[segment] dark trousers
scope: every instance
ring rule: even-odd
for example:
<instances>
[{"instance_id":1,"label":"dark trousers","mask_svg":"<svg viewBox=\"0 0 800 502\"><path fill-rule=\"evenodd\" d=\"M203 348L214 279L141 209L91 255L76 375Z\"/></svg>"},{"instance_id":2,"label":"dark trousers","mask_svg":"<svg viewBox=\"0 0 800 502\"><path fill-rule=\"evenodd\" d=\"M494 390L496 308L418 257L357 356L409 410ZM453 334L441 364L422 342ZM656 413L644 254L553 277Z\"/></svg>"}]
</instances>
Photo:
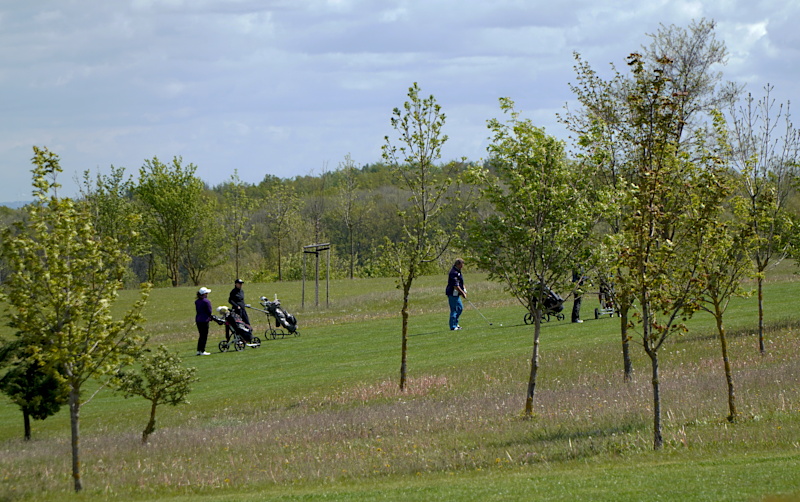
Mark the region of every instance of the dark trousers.
<instances>
[{"instance_id":1,"label":"dark trousers","mask_svg":"<svg viewBox=\"0 0 800 502\"><path fill-rule=\"evenodd\" d=\"M209 322L196 322L199 335L198 339L197 348L197 352L205 352L205 348L206 346L209 329Z\"/></svg>"},{"instance_id":2,"label":"dark trousers","mask_svg":"<svg viewBox=\"0 0 800 502\"><path fill-rule=\"evenodd\" d=\"M580 318L580 310L581 306L582 296L576 296L574 299L571 317L571 322L577 322Z\"/></svg>"}]
</instances>

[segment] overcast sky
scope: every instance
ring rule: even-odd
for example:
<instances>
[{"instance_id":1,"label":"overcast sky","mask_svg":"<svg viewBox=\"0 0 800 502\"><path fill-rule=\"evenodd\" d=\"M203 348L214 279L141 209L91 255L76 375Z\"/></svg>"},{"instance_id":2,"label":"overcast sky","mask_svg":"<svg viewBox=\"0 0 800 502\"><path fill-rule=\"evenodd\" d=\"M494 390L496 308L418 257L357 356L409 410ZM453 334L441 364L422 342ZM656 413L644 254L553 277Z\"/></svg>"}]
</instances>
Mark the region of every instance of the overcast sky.
<instances>
[{"instance_id":1,"label":"overcast sky","mask_svg":"<svg viewBox=\"0 0 800 502\"><path fill-rule=\"evenodd\" d=\"M236 169L244 182L257 183L269 174L284 178L336 169L348 153L359 166L379 161L384 136L391 135L391 111L405 102L409 85L418 81L424 97L433 93L447 117L445 132L449 137L443 161L465 156L474 161L486 157L487 119L500 116L497 98L507 96L515 100L519 111L555 136L566 138L555 116L572 97L567 83L574 81L572 53L577 51L598 70L605 71L612 62L623 68L625 56L650 42L645 34L657 32L660 24L688 27L692 20L713 19L718 23L717 38L726 42L731 56L724 75L760 96L764 84L771 83L780 102L797 97L800 69L800 0L791 0L247 0L0 0L0 201L30 200L32 145L45 146L61 156L63 195L76 193L75 178L86 170L106 173L112 164L135 175L146 159L170 160L176 155L197 166L197 175L212 186L228 180Z\"/></svg>"}]
</instances>

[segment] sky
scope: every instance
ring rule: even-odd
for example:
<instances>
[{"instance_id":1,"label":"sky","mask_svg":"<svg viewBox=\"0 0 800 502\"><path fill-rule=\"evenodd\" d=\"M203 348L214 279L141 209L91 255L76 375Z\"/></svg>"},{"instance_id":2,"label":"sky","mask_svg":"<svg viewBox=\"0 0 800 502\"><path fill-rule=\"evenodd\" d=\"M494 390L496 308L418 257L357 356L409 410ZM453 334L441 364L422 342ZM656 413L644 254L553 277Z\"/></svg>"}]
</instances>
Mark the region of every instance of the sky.
<instances>
[{"instance_id":1,"label":"sky","mask_svg":"<svg viewBox=\"0 0 800 502\"><path fill-rule=\"evenodd\" d=\"M384 137L397 138L391 127L392 110L407 101L408 87L417 82L423 97L433 95L447 117L443 132L449 136L441 160L485 158L488 141L487 119L502 118L497 99L510 96L521 115L564 141L568 135L555 116L574 101L568 84L575 81L573 53L577 52L597 70L610 76L610 63L623 70L625 56L642 48L661 24L688 27L693 20L708 19L717 22L716 37L726 43L730 56L723 75L759 97L768 83L777 102L786 102L800 95L800 0L133 0L0 0L0 203L31 200L32 146L46 147L60 156L62 169L60 195L75 196L84 172L107 174L112 164L135 176L147 158L167 163L177 156L197 167L196 175L212 186L229 181L235 172L242 181L256 184L269 175L287 178L336 170L348 154L357 166L380 162Z\"/></svg>"}]
</instances>

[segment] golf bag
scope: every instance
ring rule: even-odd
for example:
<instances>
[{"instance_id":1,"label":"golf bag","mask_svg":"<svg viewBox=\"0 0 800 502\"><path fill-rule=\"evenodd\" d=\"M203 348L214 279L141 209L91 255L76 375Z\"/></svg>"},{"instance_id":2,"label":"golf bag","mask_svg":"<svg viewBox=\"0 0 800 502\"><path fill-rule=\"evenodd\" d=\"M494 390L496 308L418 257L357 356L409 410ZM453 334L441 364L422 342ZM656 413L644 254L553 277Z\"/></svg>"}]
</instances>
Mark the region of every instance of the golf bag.
<instances>
[{"instance_id":1,"label":"golf bag","mask_svg":"<svg viewBox=\"0 0 800 502\"><path fill-rule=\"evenodd\" d=\"M267 314L271 316L275 319L276 327L283 328L287 330L290 334L296 332L297 328L297 321L295 317L282 308L280 302L277 298L273 301L269 301L267 298L262 296L260 300Z\"/></svg>"}]
</instances>

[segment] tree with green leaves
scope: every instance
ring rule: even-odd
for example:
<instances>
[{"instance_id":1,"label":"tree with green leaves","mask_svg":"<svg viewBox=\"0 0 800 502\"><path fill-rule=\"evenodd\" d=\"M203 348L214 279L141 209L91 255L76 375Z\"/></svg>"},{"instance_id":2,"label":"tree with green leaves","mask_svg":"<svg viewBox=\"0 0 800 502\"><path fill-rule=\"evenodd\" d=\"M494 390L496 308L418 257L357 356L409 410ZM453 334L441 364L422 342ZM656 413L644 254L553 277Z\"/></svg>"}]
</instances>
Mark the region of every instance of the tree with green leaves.
<instances>
[{"instance_id":1,"label":"tree with green leaves","mask_svg":"<svg viewBox=\"0 0 800 502\"><path fill-rule=\"evenodd\" d=\"M724 43L715 38L715 22L705 19L693 22L686 28L673 25L661 25L656 33L647 35L652 40L636 57L647 72L660 75L661 94L671 97L670 115L674 118L669 140L677 152L688 153L697 143L697 131L701 131L703 123L711 123L713 110L727 107L740 92L740 88L724 79L720 67L726 64L729 53ZM636 181L637 170L625 167L641 147L634 142L638 118L632 116L631 100L635 100L638 87L634 76L621 73L611 64L612 76L607 79L601 77L579 54L575 54L577 83L570 86L581 107L574 111L568 110L560 119L575 134L579 159L597 164L596 181L617 190ZM616 270L608 265L597 269L610 271L599 279L601 283L610 284L612 273L617 287L610 290L620 321L624 375L625 382L631 380L633 368L630 356L628 328L630 323L628 315L635 297L625 283L626 270ZM605 221L611 234L620 232L619 212L610 212Z\"/></svg>"},{"instance_id":2,"label":"tree with green leaves","mask_svg":"<svg viewBox=\"0 0 800 502\"><path fill-rule=\"evenodd\" d=\"M23 415L24 440L31 440L31 418L38 420L43 420L57 413L63 404L67 404L69 389L65 386L63 381L54 375L39 363L18 358L17 354L21 352L19 340L4 343L0 350L0 368L9 367L0 379L0 392L4 393L12 402L18 406Z\"/></svg>"},{"instance_id":3,"label":"tree with green leaves","mask_svg":"<svg viewBox=\"0 0 800 502\"><path fill-rule=\"evenodd\" d=\"M126 398L134 396L142 397L151 403L149 420L142 434L142 443L147 443L149 437L155 430L157 406L164 404L175 406L188 403L186 398L191 390L190 385L199 379L195 377L196 369L184 367L179 354L171 353L165 346L161 345L153 352L147 354L141 360L141 367L139 371L131 370L125 370L118 373L116 385Z\"/></svg>"},{"instance_id":4,"label":"tree with green leaves","mask_svg":"<svg viewBox=\"0 0 800 502\"><path fill-rule=\"evenodd\" d=\"M217 213L218 204L216 200L204 193L201 197L201 202L194 215L201 223L192 234L188 235L181 249L181 263L194 286L199 286L205 274L225 261L225 229Z\"/></svg>"},{"instance_id":5,"label":"tree with green leaves","mask_svg":"<svg viewBox=\"0 0 800 502\"><path fill-rule=\"evenodd\" d=\"M250 197L247 192L247 186L238 176L236 169L229 182L222 186L222 213L223 231L228 241L233 244L234 268L234 276L241 279L240 266L240 259L243 248L252 234L252 219L257 206L257 201Z\"/></svg>"},{"instance_id":6,"label":"tree with green leaves","mask_svg":"<svg viewBox=\"0 0 800 502\"><path fill-rule=\"evenodd\" d=\"M730 109L732 131L730 137L731 163L744 179L743 192L747 205L739 205L736 216L746 222L753 234L753 245L750 249L750 255L755 267L758 299L758 346L761 354L767 353L764 338L763 283L766 271L780 263L790 253L793 234L797 232L792 215L788 206L790 196L794 191L798 173L798 160L800 156L800 132L792 125L788 103L775 108L775 102L770 96L772 87L768 85L762 98L757 100L752 94L748 94L743 105Z\"/></svg>"},{"instance_id":7,"label":"tree with green leaves","mask_svg":"<svg viewBox=\"0 0 800 502\"><path fill-rule=\"evenodd\" d=\"M86 206L88 211L92 214L95 229L98 235L116 239L131 257L142 256L147 253L148 243L143 230L143 219L139 208L133 199L133 190L134 184L131 176L125 177L125 168L117 168L112 165L109 174L98 173L93 180L88 170L84 172L83 180L80 190L82 198L80 202ZM137 284L142 281L135 281L132 272L129 272L130 282Z\"/></svg>"},{"instance_id":8,"label":"tree with green leaves","mask_svg":"<svg viewBox=\"0 0 800 502\"><path fill-rule=\"evenodd\" d=\"M283 281L283 246L287 239L287 235L291 230L292 223L299 213L302 207L301 202L295 190L288 184L277 182L270 191L270 196L268 200L265 204L265 214L266 224L272 236L272 241L276 243L277 251L277 281Z\"/></svg>"},{"instance_id":9,"label":"tree with green leaves","mask_svg":"<svg viewBox=\"0 0 800 502\"><path fill-rule=\"evenodd\" d=\"M671 336L686 330L682 321L698 310L697 300L701 295L703 280L701 262L710 231L718 222L725 198L730 195L718 162L701 151L691 157L680 150L675 130L681 119L679 103L680 97L671 93L664 76L666 72L648 69L638 53L628 56L635 84L628 96L631 153L624 166L632 180L623 193L619 233L608 235L611 253L618 258L617 270L626 271L624 282L616 281L616 288L627 288L639 307L633 317L634 329L638 330L642 345L651 363L651 382L653 390L653 449L662 448L660 350Z\"/></svg>"},{"instance_id":10,"label":"tree with green leaves","mask_svg":"<svg viewBox=\"0 0 800 502\"><path fill-rule=\"evenodd\" d=\"M82 489L80 465L80 410L96 393L87 399L82 393L84 384L90 380L98 380L102 383L139 354L146 340L140 332L144 320L141 314L149 292L149 285L143 285L140 297L117 321L112 313L129 259L116 239L98 236L94 229L92 215L68 198L58 198L55 178L61 170L58 156L46 149L34 147L33 168L34 203L29 206L29 219L16 225L15 235L8 228L3 231L2 256L7 260L11 271L0 299L8 303L10 310L10 325L18 338L21 349L17 357L51 371L69 390L69 401L72 454L72 471L75 492Z\"/></svg>"},{"instance_id":11,"label":"tree with green leaves","mask_svg":"<svg viewBox=\"0 0 800 502\"><path fill-rule=\"evenodd\" d=\"M181 265L185 258L186 245L202 226L214 224L202 210L206 201L203 182L195 176L196 167L192 164L184 165L181 157L174 157L169 165L163 163L155 156L152 160L146 160L144 165L140 168L138 183L134 189L137 200L141 203L144 216L145 227L153 248L163 256L171 282L174 287L179 286L181 275Z\"/></svg>"},{"instance_id":12,"label":"tree with green leaves","mask_svg":"<svg viewBox=\"0 0 800 502\"><path fill-rule=\"evenodd\" d=\"M421 99L419 86L415 83L408 89L408 99L401 108L394 108L391 120L392 127L398 136L394 142L387 135L382 149L383 159L391 166L401 185L408 195L407 204L398 210L403 225L401 236L397 241L386 241L382 248L384 258L397 277L402 293L401 317L402 321L400 378L399 388L405 390L407 378L407 366L409 299L412 282L423 272L426 265L435 262L447 249L459 229L460 218L455 218L455 227L446 228L441 224L448 212L461 210L452 187L458 182L456 176L457 164L436 165L441 157L441 150L448 138L443 132L446 117L433 96Z\"/></svg>"},{"instance_id":13,"label":"tree with green leaves","mask_svg":"<svg viewBox=\"0 0 800 502\"><path fill-rule=\"evenodd\" d=\"M749 254L754 242L752 231L745 219L735 218L723 219L705 229L705 236L699 259L701 288L697 302L699 309L708 312L714 317L720 346L727 387L727 397L729 412L727 419L731 422L737 421L738 416L735 386L730 360L724 317L731 299L735 296L746 296L742 281L752 274L753 266ZM725 202L728 211L735 216L747 206L747 200L741 193L735 194L735 186L743 181L740 176L729 169L730 149L727 139L727 125L721 113L714 113L714 128L716 133L710 141L717 146L707 148L706 163L714 166L721 189L734 193L733 198ZM701 136L700 140L703 145L710 140Z\"/></svg>"},{"instance_id":14,"label":"tree with green leaves","mask_svg":"<svg viewBox=\"0 0 800 502\"><path fill-rule=\"evenodd\" d=\"M355 247L356 233L365 214L371 209L373 205L359 197L358 169L350 154L347 154L343 163L339 164L339 170L342 175L342 183L339 193L339 211L346 229L347 244L349 263L349 278L354 279L356 252Z\"/></svg>"},{"instance_id":15,"label":"tree with green leaves","mask_svg":"<svg viewBox=\"0 0 800 502\"><path fill-rule=\"evenodd\" d=\"M572 272L590 264L593 231L607 203L607 198L593 181L593 175L581 165L567 161L563 143L533 125L531 120L521 120L510 98L501 98L500 109L510 117L505 123L495 119L488 121L493 135L489 150L497 176L477 166L471 171L471 181L480 187L483 198L492 204L494 211L486 217L473 220L469 228L472 256L479 268L488 272L490 279L503 282L506 288L529 312L534 321L533 348L524 410L527 417L532 416L539 365L541 323L546 314L547 289L572 295L578 285L572 281Z\"/></svg>"}]
</instances>

